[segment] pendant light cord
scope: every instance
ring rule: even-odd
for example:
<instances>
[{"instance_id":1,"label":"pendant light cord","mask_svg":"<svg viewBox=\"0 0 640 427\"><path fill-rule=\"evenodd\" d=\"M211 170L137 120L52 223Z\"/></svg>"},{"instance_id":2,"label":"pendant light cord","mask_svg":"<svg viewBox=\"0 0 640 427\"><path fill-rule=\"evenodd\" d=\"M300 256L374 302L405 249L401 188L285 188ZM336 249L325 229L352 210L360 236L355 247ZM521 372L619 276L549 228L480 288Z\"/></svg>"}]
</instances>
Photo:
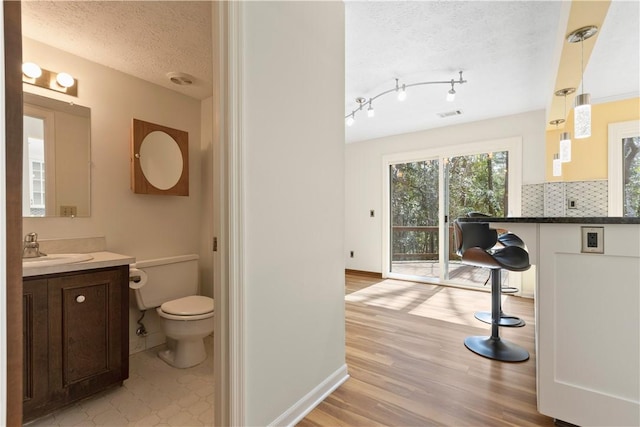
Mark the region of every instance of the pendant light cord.
<instances>
[{"instance_id":1,"label":"pendant light cord","mask_svg":"<svg viewBox=\"0 0 640 427\"><path fill-rule=\"evenodd\" d=\"M582 87L582 94L586 93L585 92L584 77L584 37L582 37L581 40L581 61L582 79L581 83ZM566 110L565 113L566 115Z\"/></svg>"}]
</instances>

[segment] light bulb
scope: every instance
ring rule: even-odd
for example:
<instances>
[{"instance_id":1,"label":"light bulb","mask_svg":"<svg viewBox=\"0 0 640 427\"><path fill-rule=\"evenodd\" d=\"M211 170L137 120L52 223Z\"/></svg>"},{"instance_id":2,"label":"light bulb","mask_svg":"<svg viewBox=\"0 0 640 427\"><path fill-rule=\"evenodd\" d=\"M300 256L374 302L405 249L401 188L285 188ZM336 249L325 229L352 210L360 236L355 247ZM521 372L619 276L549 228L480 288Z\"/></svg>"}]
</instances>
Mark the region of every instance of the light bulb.
<instances>
[{"instance_id":1,"label":"light bulb","mask_svg":"<svg viewBox=\"0 0 640 427\"><path fill-rule=\"evenodd\" d=\"M65 88L68 88L73 86L75 82L74 83L74 79L70 74L62 72L57 74L56 79L57 83L61 86Z\"/></svg>"},{"instance_id":2,"label":"light bulb","mask_svg":"<svg viewBox=\"0 0 640 427\"><path fill-rule=\"evenodd\" d=\"M574 133L576 139L581 139L591 137L591 115L590 94L581 94L576 97L574 112Z\"/></svg>"},{"instance_id":3,"label":"light bulb","mask_svg":"<svg viewBox=\"0 0 640 427\"><path fill-rule=\"evenodd\" d=\"M30 78L36 79L40 77L42 74L42 69L36 64L31 62L27 62L22 65L22 70L25 75Z\"/></svg>"},{"instance_id":4,"label":"light bulb","mask_svg":"<svg viewBox=\"0 0 640 427\"><path fill-rule=\"evenodd\" d=\"M399 101L403 101L405 100L407 96L404 84L402 88L398 93L398 99Z\"/></svg>"},{"instance_id":5,"label":"light bulb","mask_svg":"<svg viewBox=\"0 0 640 427\"><path fill-rule=\"evenodd\" d=\"M353 125L355 120L354 119L353 115L351 115L347 117L346 122L347 126L351 126Z\"/></svg>"},{"instance_id":6,"label":"light bulb","mask_svg":"<svg viewBox=\"0 0 640 427\"><path fill-rule=\"evenodd\" d=\"M452 87L452 89L448 91L446 99L449 102L453 102L455 98L456 93L454 89Z\"/></svg>"},{"instance_id":7,"label":"light bulb","mask_svg":"<svg viewBox=\"0 0 640 427\"><path fill-rule=\"evenodd\" d=\"M566 132L562 132L560 138L560 147L559 152L560 150L559 158L562 163L571 162L571 142L570 133Z\"/></svg>"},{"instance_id":8,"label":"light bulb","mask_svg":"<svg viewBox=\"0 0 640 427\"><path fill-rule=\"evenodd\" d=\"M367 110L367 115L370 119L371 118L375 116L375 110L373 108L371 103L369 103L369 108Z\"/></svg>"}]
</instances>

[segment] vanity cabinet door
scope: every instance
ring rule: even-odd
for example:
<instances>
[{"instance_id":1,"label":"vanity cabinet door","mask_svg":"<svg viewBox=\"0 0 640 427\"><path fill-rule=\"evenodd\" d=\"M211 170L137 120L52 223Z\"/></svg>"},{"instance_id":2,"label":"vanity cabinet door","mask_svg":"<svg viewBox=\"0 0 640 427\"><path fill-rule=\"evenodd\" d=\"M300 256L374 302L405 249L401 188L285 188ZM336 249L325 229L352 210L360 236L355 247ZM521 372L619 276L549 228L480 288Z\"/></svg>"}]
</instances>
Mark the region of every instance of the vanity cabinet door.
<instances>
[{"instance_id":1,"label":"vanity cabinet door","mask_svg":"<svg viewBox=\"0 0 640 427\"><path fill-rule=\"evenodd\" d=\"M35 413L46 405L48 401L48 313L47 279L37 279L35 280L25 280L23 284L23 407L25 413Z\"/></svg>"},{"instance_id":2,"label":"vanity cabinet door","mask_svg":"<svg viewBox=\"0 0 640 427\"><path fill-rule=\"evenodd\" d=\"M128 313L128 289L121 284L126 283L128 272L126 267L62 276L49 279L49 381L50 393L54 399L69 402L75 400L114 384L121 384L128 375L128 341L125 333L128 329L127 319Z\"/></svg>"}]
</instances>

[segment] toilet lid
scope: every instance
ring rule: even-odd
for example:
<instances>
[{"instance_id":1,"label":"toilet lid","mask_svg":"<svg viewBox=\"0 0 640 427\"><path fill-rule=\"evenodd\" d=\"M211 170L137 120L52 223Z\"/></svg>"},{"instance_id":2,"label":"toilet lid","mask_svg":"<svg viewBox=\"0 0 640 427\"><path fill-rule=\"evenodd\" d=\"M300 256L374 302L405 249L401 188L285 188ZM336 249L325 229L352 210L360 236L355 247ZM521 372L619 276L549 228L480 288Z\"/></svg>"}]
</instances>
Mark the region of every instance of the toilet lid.
<instances>
[{"instance_id":1,"label":"toilet lid","mask_svg":"<svg viewBox=\"0 0 640 427\"><path fill-rule=\"evenodd\" d=\"M168 314L181 315L185 316L188 315L198 315L208 313L214 311L214 300L211 298L203 296L189 296L166 302L161 305L161 310Z\"/></svg>"}]
</instances>

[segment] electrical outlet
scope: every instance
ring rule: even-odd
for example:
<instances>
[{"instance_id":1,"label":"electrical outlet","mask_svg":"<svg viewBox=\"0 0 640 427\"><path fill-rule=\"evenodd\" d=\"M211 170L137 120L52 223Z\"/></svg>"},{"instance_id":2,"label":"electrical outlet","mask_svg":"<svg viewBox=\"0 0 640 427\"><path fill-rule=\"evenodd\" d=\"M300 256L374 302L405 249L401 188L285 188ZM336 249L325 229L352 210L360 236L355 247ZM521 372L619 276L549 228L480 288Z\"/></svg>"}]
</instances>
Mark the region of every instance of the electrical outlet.
<instances>
[{"instance_id":1,"label":"electrical outlet","mask_svg":"<svg viewBox=\"0 0 640 427\"><path fill-rule=\"evenodd\" d=\"M60 208L60 216L65 217L73 217L77 216L77 206L67 206L61 205Z\"/></svg>"},{"instance_id":2,"label":"electrical outlet","mask_svg":"<svg viewBox=\"0 0 640 427\"><path fill-rule=\"evenodd\" d=\"M567 202L567 208L570 209L577 209L577 204L575 199L568 199Z\"/></svg>"},{"instance_id":3,"label":"electrical outlet","mask_svg":"<svg viewBox=\"0 0 640 427\"><path fill-rule=\"evenodd\" d=\"M354 251L350 251L350 258L354 258Z\"/></svg>"},{"instance_id":4,"label":"electrical outlet","mask_svg":"<svg viewBox=\"0 0 640 427\"><path fill-rule=\"evenodd\" d=\"M604 227L581 227L582 231L582 253L597 253L604 254Z\"/></svg>"},{"instance_id":5,"label":"electrical outlet","mask_svg":"<svg viewBox=\"0 0 640 427\"><path fill-rule=\"evenodd\" d=\"M370 217L373 217L371 218L375 217L375 212L374 210L370 210Z\"/></svg>"}]
</instances>

